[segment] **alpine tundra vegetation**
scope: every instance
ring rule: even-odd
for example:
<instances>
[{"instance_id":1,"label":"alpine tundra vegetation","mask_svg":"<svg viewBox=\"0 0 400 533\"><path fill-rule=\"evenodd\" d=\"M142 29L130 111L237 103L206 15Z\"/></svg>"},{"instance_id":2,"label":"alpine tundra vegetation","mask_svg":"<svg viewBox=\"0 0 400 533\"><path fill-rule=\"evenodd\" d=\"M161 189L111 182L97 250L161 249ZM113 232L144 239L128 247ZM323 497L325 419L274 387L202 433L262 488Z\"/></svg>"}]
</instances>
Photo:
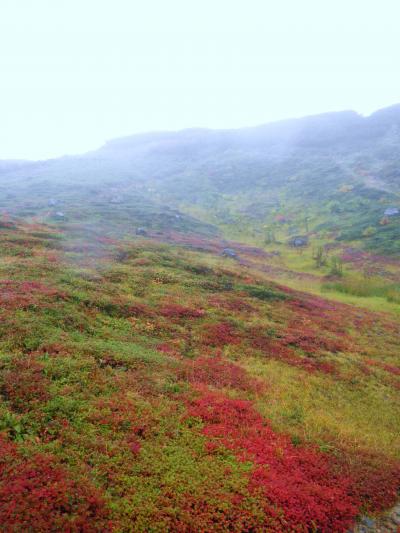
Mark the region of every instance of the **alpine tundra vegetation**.
<instances>
[{"instance_id":1,"label":"alpine tundra vegetation","mask_svg":"<svg viewBox=\"0 0 400 533\"><path fill-rule=\"evenodd\" d=\"M328 114L238 130L193 130L141 135L116 140L86 155L39 162L1 163L0 181L0 530L6 532L34 531L99 532L345 532L365 524L388 523L381 531L397 531L400 515L382 518L399 501L400 463L400 216L400 105L364 117L352 112Z\"/></svg>"}]
</instances>

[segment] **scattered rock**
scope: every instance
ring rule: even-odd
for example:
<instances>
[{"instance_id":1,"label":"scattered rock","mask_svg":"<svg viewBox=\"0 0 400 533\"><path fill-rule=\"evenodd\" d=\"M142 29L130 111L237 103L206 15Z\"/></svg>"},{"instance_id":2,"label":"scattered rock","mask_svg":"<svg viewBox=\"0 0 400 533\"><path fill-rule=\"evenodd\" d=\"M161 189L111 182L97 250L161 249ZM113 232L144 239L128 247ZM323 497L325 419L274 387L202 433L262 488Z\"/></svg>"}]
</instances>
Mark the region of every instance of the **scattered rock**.
<instances>
[{"instance_id":1,"label":"scattered rock","mask_svg":"<svg viewBox=\"0 0 400 533\"><path fill-rule=\"evenodd\" d=\"M386 217L399 216L400 214L400 212L398 208L396 207L388 207L384 212L384 216Z\"/></svg>"},{"instance_id":2,"label":"scattered rock","mask_svg":"<svg viewBox=\"0 0 400 533\"><path fill-rule=\"evenodd\" d=\"M298 247L303 247L308 245L308 241L309 241L307 236L294 236L294 237L290 239L289 243L291 246Z\"/></svg>"},{"instance_id":3,"label":"scattered rock","mask_svg":"<svg viewBox=\"0 0 400 533\"><path fill-rule=\"evenodd\" d=\"M237 254L235 250L231 248L224 248L222 252L222 256L224 257L237 258Z\"/></svg>"},{"instance_id":4,"label":"scattered rock","mask_svg":"<svg viewBox=\"0 0 400 533\"><path fill-rule=\"evenodd\" d=\"M361 521L360 524L369 528L374 527L376 524L375 520L372 519L368 517L364 517Z\"/></svg>"},{"instance_id":5,"label":"scattered rock","mask_svg":"<svg viewBox=\"0 0 400 533\"><path fill-rule=\"evenodd\" d=\"M400 530L400 504L397 504L392 510L378 518L373 518L365 516L361 518L357 525L351 530L347 533L398 533Z\"/></svg>"}]
</instances>

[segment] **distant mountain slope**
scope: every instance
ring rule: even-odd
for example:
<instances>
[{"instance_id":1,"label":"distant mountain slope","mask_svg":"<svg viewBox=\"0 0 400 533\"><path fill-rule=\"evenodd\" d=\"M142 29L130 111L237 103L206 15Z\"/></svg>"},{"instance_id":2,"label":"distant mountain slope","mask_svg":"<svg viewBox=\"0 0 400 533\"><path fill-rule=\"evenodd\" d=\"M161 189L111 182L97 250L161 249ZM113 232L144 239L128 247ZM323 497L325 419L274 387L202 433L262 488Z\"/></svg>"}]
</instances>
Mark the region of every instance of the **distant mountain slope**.
<instances>
[{"instance_id":1,"label":"distant mountain slope","mask_svg":"<svg viewBox=\"0 0 400 533\"><path fill-rule=\"evenodd\" d=\"M166 207L185 212L203 220L203 231L211 230L210 224L226 230L230 226L237 226L261 233L272 224L278 215L293 219L289 233L298 231L305 216L309 217L311 229L335 232L335 238L350 240L363 238L365 247L385 253L400 253L400 244L394 242L398 233L398 225L382 223L386 206L400 206L400 104L363 117L352 111L346 111L283 121L252 128L233 130L190 129L178 132L163 132L143 134L110 141L98 150L84 155L22 165L0 166L0 208L19 212L44 213L49 198L56 197L65 203L63 208L69 215L76 216L76 206L82 215L86 209L113 219L107 202L138 206L144 203L162 210ZM364 235L372 225L371 235ZM136 222L142 223L139 212Z\"/></svg>"}]
</instances>

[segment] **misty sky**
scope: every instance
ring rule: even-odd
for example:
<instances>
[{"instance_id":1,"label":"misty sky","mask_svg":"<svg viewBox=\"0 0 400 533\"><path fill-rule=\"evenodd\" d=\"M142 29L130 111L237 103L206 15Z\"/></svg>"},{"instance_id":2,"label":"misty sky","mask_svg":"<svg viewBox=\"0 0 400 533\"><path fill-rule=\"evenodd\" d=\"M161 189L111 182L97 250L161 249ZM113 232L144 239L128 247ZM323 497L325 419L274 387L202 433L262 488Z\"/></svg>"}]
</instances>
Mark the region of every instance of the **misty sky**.
<instances>
[{"instance_id":1,"label":"misty sky","mask_svg":"<svg viewBox=\"0 0 400 533\"><path fill-rule=\"evenodd\" d=\"M86 151L102 144L106 139L143 131L201 126L223 128L255 125L279 119L334 110L351 109L367 114L381 107L400 102L400 0L35 0L0 0L0 158L43 158Z\"/></svg>"}]
</instances>

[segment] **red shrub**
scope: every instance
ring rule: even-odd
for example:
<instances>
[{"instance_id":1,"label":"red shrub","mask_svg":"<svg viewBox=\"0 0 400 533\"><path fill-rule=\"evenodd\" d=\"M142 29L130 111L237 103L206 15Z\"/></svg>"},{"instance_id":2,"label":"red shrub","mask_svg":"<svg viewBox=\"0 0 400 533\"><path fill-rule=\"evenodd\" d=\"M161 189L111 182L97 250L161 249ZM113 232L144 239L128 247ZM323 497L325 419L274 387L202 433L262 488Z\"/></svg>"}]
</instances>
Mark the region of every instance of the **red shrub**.
<instances>
[{"instance_id":1,"label":"red shrub","mask_svg":"<svg viewBox=\"0 0 400 533\"><path fill-rule=\"evenodd\" d=\"M60 260L60 258L58 254L54 252L45 252L47 253L40 252L40 256L45 257L46 261L50 263L58 263Z\"/></svg>"},{"instance_id":2,"label":"red shrub","mask_svg":"<svg viewBox=\"0 0 400 533\"><path fill-rule=\"evenodd\" d=\"M213 492L199 495L190 493L175 494L163 492L157 503L158 512L156 517L163 525L163 531L171 531L175 533L214 532L248 532L277 531L266 527L266 520L261 510L252 508L255 503L239 494L226 493L214 490ZM272 521L267 521L269 527Z\"/></svg>"},{"instance_id":3,"label":"red shrub","mask_svg":"<svg viewBox=\"0 0 400 533\"><path fill-rule=\"evenodd\" d=\"M8 400L15 409L23 411L27 411L31 409L33 404L46 401L49 397L48 389L49 381L43 373L43 365L37 361L33 356L19 357L14 359L12 368L4 372L3 382L1 388L1 392L5 399Z\"/></svg>"},{"instance_id":4,"label":"red shrub","mask_svg":"<svg viewBox=\"0 0 400 533\"><path fill-rule=\"evenodd\" d=\"M115 432L122 430L127 430L131 428L136 418L136 411L134 402L130 400L123 394L116 394L115 396L108 398L101 398L96 401L95 405L95 409L90 415L89 420L97 425L103 426L107 426Z\"/></svg>"},{"instance_id":5,"label":"red shrub","mask_svg":"<svg viewBox=\"0 0 400 533\"><path fill-rule=\"evenodd\" d=\"M242 390L255 391L260 390L261 384L255 378L251 378L243 368L235 364L218 357L209 358L207 357L201 357L192 361L187 361L184 367L181 371L180 376L195 384L206 384L218 388L228 387Z\"/></svg>"},{"instance_id":6,"label":"red shrub","mask_svg":"<svg viewBox=\"0 0 400 533\"><path fill-rule=\"evenodd\" d=\"M165 317L170 318L175 318L179 319L186 318L199 318L204 316L205 314L204 310L200 309L193 309L177 304L167 304L160 308L160 314Z\"/></svg>"},{"instance_id":7,"label":"red shrub","mask_svg":"<svg viewBox=\"0 0 400 533\"><path fill-rule=\"evenodd\" d=\"M89 418L90 421L98 426L102 426L107 428L113 432L113 434L120 433L119 438L125 438L129 444L136 443L137 441L136 437L146 438L153 424L152 415L148 412L138 412L135 402L122 392L108 398L101 398L96 401L94 405L94 409Z\"/></svg>"},{"instance_id":8,"label":"red shrub","mask_svg":"<svg viewBox=\"0 0 400 533\"><path fill-rule=\"evenodd\" d=\"M223 346L229 344L238 344L240 341L238 334L232 325L228 323L219 323L217 324L211 324L207 325L202 337L203 343L210 346Z\"/></svg>"},{"instance_id":9,"label":"red shrub","mask_svg":"<svg viewBox=\"0 0 400 533\"><path fill-rule=\"evenodd\" d=\"M302 295L288 302L289 307L295 312L294 321L299 321L310 324L313 324L323 331L329 331L338 335L342 335L346 334L352 312L352 308L344 304L334 303L315 296L306 296Z\"/></svg>"},{"instance_id":10,"label":"red shrub","mask_svg":"<svg viewBox=\"0 0 400 533\"><path fill-rule=\"evenodd\" d=\"M201 418L205 424L203 431L211 443L231 449L240 460L253 462L255 466L250 476L249 487L254 496L262 496L264 512L276 522L275 526L268 525L268 531L301 531L316 530L326 532L333 531L337 532L344 531L351 525L358 511L359 506L356 498L351 495L352 488L350 479L335 473L327 457L311 448L295 448L287 437L274 433L267 423L253 408L249 401L229 399L220 394L207 393L195 401L189 410L189 415Z\"/></svg>"},{"instance_id":11,"label":"red shrub","mask_svg":"<svg viewBox=\"0 0 400 533\"><path fill-rule=\"evenodd\" d=\"M144 304L140 303L134 303L136 304L131 304L127 306L127 313L129 316L138 317L153 317L155 313L154 312L150 307Z\"/></svg>"},{"instance_id":12,"label":"red shrub","mask_svg":"<svg viewBox=\"0 0 400 533\"><path fill-rule=\"evenodd\" d=\"M235 312L235 311L240 312L246 312L250 313L255 311L255 308L247 302L242 299L233 297L225 298L215 296L210 298L209 302L213 307L225 309Z\"/></svg>"},{"instance_id":13,"label":"red shrub","mask_svg":"<svg viewBox=\"0 0 400 533\"><path fill-rule=\"evenodd\" d=\"M326 361L319 361L318 359L299 356L295 351L295 350L287 346L285 340L265 336L255 332L251 337L251 343L252 347L262 351L266 356L276 360L281 361L291 366L304 369L305 371L313 373L318 371L332 375L339 374L334 364Z\"/></svg>"},{"instance_id":14,"label":"red shrub","mask_svg":"<svg viewBox=\"0 0 400 533\"><path fill-rule=\"evenodd\" d=\"M105 503L97 489L88 482L83 480L76 481L70 478L68 472L51 457L41 454L36 454L28 460L19 454L15 445L11 444L0 437L0 522L2 531L7 531L11 532L24 531L52 532L57 531L94 533L112 531L112 525L108 520L108 513L105 507Z\"/></svg>"},{"instance_id":15,"label":"red shrub","mask_svg":"<svg viewBox=\"0 0 400 533\"><path fill-rule=\"evenodd\" d=\"M152 264L152 262L150 259L146 258L138 258L133 261L133 264L136 266L147 266Z\"/></svg>"},{"instance_id":16,"label":"red shrub","mask_svg":"<svg viewBox=\"0 0 400 533\"><path fill-rule=\"evenodd\" d=\"M32 357L33 356L47 354L53 356L65 356L70 355L71 351L68 347L66 347L63 343L59 342L59 343L44 344L37 350L31 352Z\"/></svg>"},{"instance_id":17,"label":"red shrub","mask_svg":"<svg viewBox=\"0 0 400 533\"><path fill-rule=\"evenodd\" d=\"M30 281L22 282L11 280L2 280L0 283L0 305L8 309L25 309L39 304L45 299L63 299L67 296L62 292L56 289L35 281Z\"/></svg>"},{"instance_id":18,"label":"red shrub","mask_svg":"<svg viewBox=\"0 0 400 533\"><path fill-rule=\"evenodd\" d=\"M119 241L115 239L109 237L103 236L97 236L96 239L99 243L109 245L115 245L119 244Z\"/></svg>"},{"instance_id":19,"label":"red shrub","mask_svg":"<svg viewBox=\"0 0 400 533\"><path fill-rule=\"evenodd\" d=\"M284 346L289 345L299 348L305 352L311 354L315 354L324 351L335 353L345 350L347 346L341 339L329 337L325 332L318 331L303 327L289 326L282 338L281 342Z\"/></svg>"},{"instance_id":20,"label":"red shrub","mask_svg":"<svg viewBox=\"0 0 400 533\"><path fill-rule=\"evenodd\" d=\"M15 226L13 222L5 220L4 216L0 221L0 228L6 228L13 229Z\"/></svg>"},{"instance_id":21,"label":"red shrub","mask_svg":"<svg viewBox=\"0 0 400 533\"><path fill-rule=\"evenodd\" d=\"M167 343L161 343L157 345L156 348L159 352L165 353L171 355L179 355L179 351L173 346Z\"/></svg>"},{"instance_id":22,"label":"red shrub","mask_svg":"<svg viewBox=\"0 0 400 533\"><path fill-rule=\"evenodd\" d=\"M134 435L129 438L128 443L130 449L133 455L137 455L140 453L141 449L141 444L137 437L135 437Z\"/></svg>"},{"instance_id":23,"label":"red shrub","mask_svg":"<svg viewBox=\"0 0 400 533\"><path fill-rule=\"evenodd\" d=\"M371 366L376 366L384 370L389 373L399 376L400 376L400 368L397 367L383 362L369 359L365 361L367 362L366 363Z\"/></svg>"},{"instance_id":24,"label":"red shrub","mask_svg":"<svg viewBox=\"0 0 400 533\"><path fill-rule=\"evenodd\" d=\"M374 455L365 451L358 450L356 454L345 451L342 455L342 459L337 458L339 468L347 472L353 478L352 489L353 493L363 501L364 505L372 511L383 511L395 504L398 499L398 492L400 488L400 463L382 456Z\"/></svg>"}]
</instances>

